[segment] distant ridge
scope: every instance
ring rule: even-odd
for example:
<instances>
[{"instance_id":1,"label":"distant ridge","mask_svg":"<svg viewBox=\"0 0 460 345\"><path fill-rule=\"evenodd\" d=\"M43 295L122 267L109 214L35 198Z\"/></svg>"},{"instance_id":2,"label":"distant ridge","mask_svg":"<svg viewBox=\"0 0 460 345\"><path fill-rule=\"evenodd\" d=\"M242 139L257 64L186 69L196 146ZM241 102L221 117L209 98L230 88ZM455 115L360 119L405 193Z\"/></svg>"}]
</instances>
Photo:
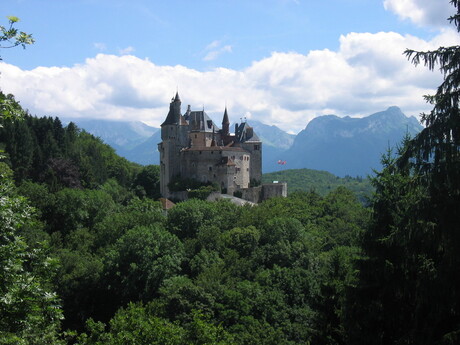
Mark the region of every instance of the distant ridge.
<instances>
[{"instance_id":1,"label":"distant ridge","mask_svg":"<svg viewBox=\"0 0 460 345\"><path fill-rule=\"evenodd\" d=\"M285 151L291 147L294 141L296 136L292 134L289 134L274 125L267 125L255 120L249 120L248 123L254 130L256 132L263 143L263 148L262 155L263 153L262 168L263 172L273 171L274 161L280 158L275 157L281 157Z\"/></svg>"},{"instance_id":2,"label":"distant ridge","mask_svg":"<svg viewBox=\"0 0 460 345\"><path fill-rule=\"evenodd\" d=\"M398 107L394 106L384 111L375 113L364 118L340 117L333 115L319 116L311 121L297 136L287 133L275 126L271 126L250 119L248 123L257 132L263 143L263 174L288 169L300 169L304 168L327 171L340 177L349 176L365 176L372 173L372 169L380 169L380 157L389 148L399 144L406 133L412 136L416 135L423 128L415 117L406 117ZM62 123L66 124L72 120L77 126L98 137L115 149L118 154L129 160L143 165L152 164L159 164L159 156L156 145L161 141L159 128L152 127L138 121L127 121L72 119L63 118ZM286 161L285 166L277 163Z\"/></svg>"},{"instance_id":3,"label":"distant ridge","mask_svg":"<svg viewBox=\"0 0 460 345\"><path fill-rule=\"evenodd\" d=\"M365 176L372 173L372 169L379 169L381 155L386 152L388 148L399 144L406 133L412 136L416 135L423 128L415 117L406 117L398 107L393 106L384 111L362 118L340 117L333 115L321 116L314 119L296 137L292 146L286 151L284 156L287 161L289 169L295 169L304 168L327 171L339 176Z\"/></svg>"},{"instance_id":4,"label":"distant ridge","mask_svg":"<svg viewBox=\"0 0 460 345\"><path fill-rule=\"evenodd\" d=\"M159 164L158 154L156 144L161 141L159 128L149 126L139 121L123 121L77 118L63 118L62 121L65 125L72 121L80 128L101 139L107 144L113 147L119 155L129 160L143 165L154 164Z\"/></svg>"}]
</instances>

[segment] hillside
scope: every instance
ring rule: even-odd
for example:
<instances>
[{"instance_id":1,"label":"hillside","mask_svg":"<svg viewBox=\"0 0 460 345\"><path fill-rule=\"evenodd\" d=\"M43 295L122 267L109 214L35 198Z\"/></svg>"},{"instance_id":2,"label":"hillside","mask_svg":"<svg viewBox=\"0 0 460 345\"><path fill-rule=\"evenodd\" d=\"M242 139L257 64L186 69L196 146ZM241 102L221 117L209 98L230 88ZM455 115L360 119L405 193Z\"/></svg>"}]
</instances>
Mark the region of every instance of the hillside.
<instances>
[{"instance_id":1,"label":"hillside","mask_svg":"<svg viewBox=\"0 0 460 345\"><path fill-rule=\"evenodd\" d=\"M100 139L105 143L114 148L117 154L132 162L144 165L155 164L159 164L159 157L157 149L157 144L161 141L159 128L149 126L139 121L121 121L94 119L75 118L66 118L61 121L65 124L73 122L80 128Z\"/></svg>"},{"instance_id":2,"label":"hillside","mask_svg":"<svg viewBox=\"0 0 460 345\"><path fill-rule=\"evenodd\" d=\"M288 193L299 191L314 191L319 194L324 196L341 186L351 190L358 198L361 202L366 203L373 191L373 188L370 183L369 179L359 177L355 178L347 176L343 178L334 175L329 172L309 169L291 169L287 170L263 174L263 182L268 183L273 181L288 182Z\"/></svg>"}]
</instances>

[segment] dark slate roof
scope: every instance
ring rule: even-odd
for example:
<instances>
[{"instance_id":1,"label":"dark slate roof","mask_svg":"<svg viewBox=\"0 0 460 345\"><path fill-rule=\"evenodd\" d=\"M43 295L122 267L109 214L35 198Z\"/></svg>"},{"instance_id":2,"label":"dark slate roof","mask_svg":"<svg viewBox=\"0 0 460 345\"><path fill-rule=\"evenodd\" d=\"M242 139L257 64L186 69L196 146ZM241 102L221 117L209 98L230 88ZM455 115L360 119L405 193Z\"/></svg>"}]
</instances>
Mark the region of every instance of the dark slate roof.
<instances>
[{"instance_id":1,"label":"dark slate roof","mask_svg":"<svg viewBox=\"0 0 460 345\"><path fill-rule=\"evenodd\" d=\"M220 129L215 125L211 119L206 113L206 112L202 110L203 111L191 111L188 118L191 130L196 130L213 133L213 129L217 133Z\"/></svg>"},{"instance_id":2,"label":"dark slate roof","mask_svg":"<svg viewBox=\"0 0 460 345\"><path fill-rule=\"evenodd\" d=\"M180 122L182 122L180 116L181 118L180 111L180 103L181 103L178 92L177 91L175 97L171 100L169 111L167 116L165 120L161 125L161 126L174 124L178 123L177 119ZM175 113L175 104L179 102L179 109L178 111L176 107L176 111L179 113Z\"/></svg>"},{"instance_id":3,"label":"dark slate roof","mask_svg":"<svg viewBox=\"0 0 460 345\"><path fill-rule=\"evenodd\" d=\"M247 124L247 122L243 122L238 126L237 133L235 133L236 136L238 141L243 142L258 142L262 141L260 139L254 131L252 127ZM248 136L249 132L248 129L252 129L252 135Z\"/></svg>"},{"instance_id":4,"label":"dark slate roof","mask_svg":"<svg viewBox=\"0 0 460 345\"><path fill-rule=\"evenodd\" d=\"M171 106L167 116L165 120L161 125L161 126L175 124L175 118L174 111L172 107Z\"/></svg>"}]
</instances>

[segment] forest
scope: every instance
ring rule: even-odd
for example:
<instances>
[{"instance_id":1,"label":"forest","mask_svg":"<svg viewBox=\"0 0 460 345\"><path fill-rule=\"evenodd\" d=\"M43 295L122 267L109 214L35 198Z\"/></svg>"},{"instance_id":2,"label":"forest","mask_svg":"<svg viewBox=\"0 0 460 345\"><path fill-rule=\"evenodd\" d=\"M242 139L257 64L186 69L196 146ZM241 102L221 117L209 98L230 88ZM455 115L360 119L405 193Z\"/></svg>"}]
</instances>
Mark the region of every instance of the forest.
<instances>
[{"instance_id":1,"label":"forest","mask_svg":"<svg viewBox=\"0 0 460 345\"><path fill-rule=\"evenodd\" d=\"M237 206L225 200L210 202L194 198L178 203L166 213L159 202L158 166L140 166L117 156L111 147L71 123L64 127L57 117L34 117L24 110L12 95L0 95L0 344L76 344L80 345L123 344L460 344L460 206L460 126L459 95L460 47L454 46L430 52L405 51L412 64L441 69L445 78L434 96L425 96L434 109L421 117L426 128L414 138L407 138L397 147L382 156L383 169L372 178L373 193L365 205L351 189L339 186L321 194L312 189L291 192L287 198L273 198L254 206ZM452 0L457 13L449 19L460 29L460 1Z\"/></svg>"}]
</instances>

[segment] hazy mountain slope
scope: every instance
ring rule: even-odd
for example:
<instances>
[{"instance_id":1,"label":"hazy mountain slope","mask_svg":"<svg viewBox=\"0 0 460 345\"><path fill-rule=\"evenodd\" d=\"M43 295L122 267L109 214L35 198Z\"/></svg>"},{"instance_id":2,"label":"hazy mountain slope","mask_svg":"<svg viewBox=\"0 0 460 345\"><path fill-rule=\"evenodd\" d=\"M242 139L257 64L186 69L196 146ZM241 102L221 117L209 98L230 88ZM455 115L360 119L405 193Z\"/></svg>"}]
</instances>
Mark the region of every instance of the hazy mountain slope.
<instances>
[{"instance_id":1,"label":"hazy mountain slope","mask_svg":"<svg viewBox=\"0 0 460 345\"><path fill-rule=\"evenodd\" d=\"M79 127L91 134L102 139L106 143L118 150L119 148L130 149L142 143L155 133L160 129L149 126L139 121L120 121L91 119L71 119L65 118L61 121L67 125L71 120Z\"/></svg>"},{"instance_id":2,"label":"hazy mountain slope","mask_svg":"<svg viewBox=\"0 0 460 345\"><path fill-rule=\"evenodd\" d=\"M248 122L250 126L253 127L255 132L263 142L264 146L268 146L275 147L282 149L286 149L290 148L294 141L295 135L287 133L274 125L267 125L255 120L252 120Z\"/></svg>"},{"instance_id":3,"label":"hazy mountain slope","mask_svg":"<svg viewBox=\"0 0 460 345\"><path fill-rule=\"evenodd\" d=\"M117 153L122 156L131 161L144 165L154 164L157 165L159 164L159 154L157 146L161 141L161 131L157 131L153 135L136 146L128 149L122 148L117 149Z\"/></svg>"},{"instance_id":4,"label":"hazy mountain slope","mask_svg":"<svg viewBox=\"0 0 460 345\"><path fill-rule=\"evenodd\" d=\"M312 120L303 131L299 133L290 149L285 154L288 168L305 168L328 171L339 176L365 176L372 172L372 168L380 168L380 157L388 148L399 144L406 133L414 135L423 128L414 117L406 117L398 107L391 107L384 111L362 118L353 118L347 117L341 118L334 115L321 116Z\"/></svg>"},{"instance_id":5,"label":"hazy mountain slope","mask_svg":"<svg viewBox=\"0 0 460 345\"><path fill-rule=\"evenodd\" d=\"M270 172L279 169L278 160L283 160L285 151L291 147L295 139L295 135L287 133L276 126L272 125L267 125L255 120L248 121L249 125L253 127L255 132L259 137L263 143L263 148L262 153L263 157L262 162L262 172Z\"/></svg>"},{"instance_id":6,"label":"hazy mountain slope","mask_svg":"<svg viewBox=\"0 0 460 345\"><path fill-rule=\"evenodd\" d=\"M423 128L414 117L407 118L398 107L391 107L386 110L363 118L338 117L334 115L321 116L314 119L297 136L289 134L274 126L270 126L254 120L249 123L263 142L263 172L267 173L287 169L297 169L306 168L327 171L339 176L365 176L380 167L380 157L389 147L399 144L406 133L414 135ZM117 153L131 161L141 164L159 164L159 156L157 145L161 140L161 131L157 128L151 127L139 122L75 119L74 121L79 127L100 138L115 149ZM279 160L286 161L286 165L277 164ZM70 119L63 119L64 124L68 123Z\"/></svg>"}]
</instances>

